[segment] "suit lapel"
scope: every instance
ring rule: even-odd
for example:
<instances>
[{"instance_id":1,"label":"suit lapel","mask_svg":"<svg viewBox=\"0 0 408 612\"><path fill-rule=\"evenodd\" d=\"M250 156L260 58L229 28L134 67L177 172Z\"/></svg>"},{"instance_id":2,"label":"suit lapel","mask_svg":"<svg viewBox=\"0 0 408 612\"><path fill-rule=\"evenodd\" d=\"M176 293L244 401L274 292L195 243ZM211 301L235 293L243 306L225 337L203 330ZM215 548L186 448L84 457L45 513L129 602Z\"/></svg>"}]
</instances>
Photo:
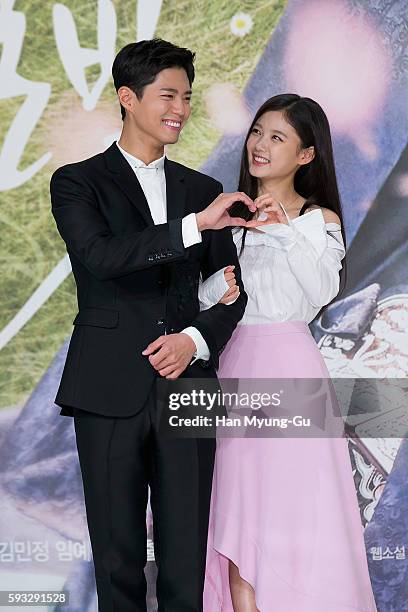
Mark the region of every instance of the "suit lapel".
<instances>
[{"instance_id":1,"label":"suit lapel","mask_svg":"<svg viewBox=\"0 0 408 612\"><path fill-rule=\"evenodd\" d=\"M172 161L165 158L166 193L167 205L167 219L169 220L183 217L185 213L186 193L187 192L184 177L184 171L182 166Z\"/></svg>"},{"instance_id":2,"label":"suit lapel","mask_svg":"<svg viewBox=\"0 0 408 612\"><path fill-rule=\"evenodd\" d=\"M133 170L114 142L104 153L106 164L108 169L111 174L112 179L134 205L145 221L149 226L154 224L146 198L139 182ZM184 213L186 198L186 187L184 181L184 173L183 166L165 158L166 197L167 203L167 220L184 217Z\"/></svg>"},{"instance_id":3,"label":"suit lapel","mask_svg":"<svg viewBox=\"0 0 408 612\"><path fill-rule=\"evenodd\" d=\"M133 170L114 142L104 153L106 164L112 179L116 184L134 205L145 221L149 225L154 225L148 204L142 188Z\"/></svg>"}]
</instances>

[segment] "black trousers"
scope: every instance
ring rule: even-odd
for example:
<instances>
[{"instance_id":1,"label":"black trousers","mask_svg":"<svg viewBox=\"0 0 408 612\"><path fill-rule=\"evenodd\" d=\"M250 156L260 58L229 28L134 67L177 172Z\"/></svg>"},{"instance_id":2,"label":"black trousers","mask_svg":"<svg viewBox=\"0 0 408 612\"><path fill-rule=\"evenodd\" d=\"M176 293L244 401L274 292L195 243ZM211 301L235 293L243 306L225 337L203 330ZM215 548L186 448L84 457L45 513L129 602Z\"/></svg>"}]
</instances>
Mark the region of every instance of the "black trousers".
<instances>
[{"instance_id":1,"label":"black trousers","mask_svg":"<svg viewBox=\"0 0 408 612\"><path fill-rule=\"evenodd\" d=\"M171 438L163 434L159 426L155 400L153 393L141 412L131 417L118 418L107 417L74 408L75 432L83 483L87 518L94 562L99 612L146 612L146 582L144 570L147 560L146 512L149 486L151 491L155 557L158 570L156 589L159 612L201 612L204 580L209 509L215 450L215 439L201 439Z\"/></svg>"}]
</instances>

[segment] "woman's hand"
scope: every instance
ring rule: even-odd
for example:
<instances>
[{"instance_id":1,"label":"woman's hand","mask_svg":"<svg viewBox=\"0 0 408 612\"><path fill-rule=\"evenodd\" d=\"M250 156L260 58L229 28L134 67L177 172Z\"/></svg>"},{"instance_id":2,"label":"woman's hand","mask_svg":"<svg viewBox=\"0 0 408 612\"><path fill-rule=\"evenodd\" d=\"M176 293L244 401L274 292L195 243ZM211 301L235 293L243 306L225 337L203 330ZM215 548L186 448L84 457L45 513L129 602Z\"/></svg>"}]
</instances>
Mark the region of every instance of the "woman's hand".
<instances>
[{"instance_id":1,"label":"woman's hand","mask_svg":"<svg viewBox=\"0 0 408 612\"><path fill-rule=\"evenodd\" d=\"M258 211L258 217L247 222L245 227L251 228L255 228L260 226L279 223L284 224L288 224L286 216L279 202L272 195L267 193L256 198L254 202Z\"/></svg>"},{"instance_id":2,"label":"woman's hand","mask_svg":"<svg viewBox=\"0 0 408 612\"><path fill-rule=\"evenodd\" d=\"M245 226L245 220L240 217L230 217L229 210L237 200L245 204L251 212L255 212L256 208L255 204L249 196L242 192L235 192L233 193L222 193L202 211L196 213L197 228L200 231L211 229L215 230L222 229L228 226Z\"/></svg>"},{"instance_id":3,"label":"woman's hand","mask_svg":"<svg viewBox=\"0 0 408 612\"><path fill-rule=\"evenodd\" d=\"M238 285L236 284L236 280L235 275L233 271L236 266L227 266L224 271L224 276L225 280L229 286L229 288L222 297L218 303L227 304L232 300L234 300L239 296L240 292Z\"/></svg>"}]
</instances>

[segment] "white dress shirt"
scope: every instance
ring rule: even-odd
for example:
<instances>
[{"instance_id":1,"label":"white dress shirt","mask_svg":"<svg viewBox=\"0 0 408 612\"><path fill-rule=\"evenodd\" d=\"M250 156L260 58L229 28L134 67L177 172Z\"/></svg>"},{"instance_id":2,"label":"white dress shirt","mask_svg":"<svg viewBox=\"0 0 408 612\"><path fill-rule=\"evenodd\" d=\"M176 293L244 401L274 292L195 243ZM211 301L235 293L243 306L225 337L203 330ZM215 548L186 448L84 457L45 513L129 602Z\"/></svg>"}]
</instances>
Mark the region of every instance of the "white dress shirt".
<instances>
[{"instance_id":1,"label":"white dress shirt","mask_svg":"<svg viewBox=\"0 0 408 612\"><path fill-rule=\"evenodd\" d=\"M248 230L240 262L242 277L248 299L245 313L239 324L259 324L288 321L303 321L310 323L324 305L328 303L337 295L339 288L339 272L342 266L341 261L345 254L340 225L336 223L325 223L321 209L315 209L292 220L288 218L288 224L273 224L261 226L255 230ZM200 308L203 310L218 302L228 288L222 269L199 286ZM239 254L243 233L242 228L233 229L233 237Z\"/></svg>"},{"instance_id":2,"label":"white dress shirt","mask_svg":"<svg viewBox=\"0 0 408 612\"><path fill-rule=\"evenodd\" d=\"M167 211L166 184L164 167L165 155L147 165L142 161L137 158L126 151L116 142L119 149L132 168L140 184L146 198L154 224L163 224L167 222ZM202 241L201 234L198 230L195 213L191 213L182 219L182 238L185 249L186 248ZM197 328L190 326L181 331L191 337L194 342L196 347L193 362L197 359L209 360L210 356L209 348L202 335Z\"/></svg>"}]
</instances>

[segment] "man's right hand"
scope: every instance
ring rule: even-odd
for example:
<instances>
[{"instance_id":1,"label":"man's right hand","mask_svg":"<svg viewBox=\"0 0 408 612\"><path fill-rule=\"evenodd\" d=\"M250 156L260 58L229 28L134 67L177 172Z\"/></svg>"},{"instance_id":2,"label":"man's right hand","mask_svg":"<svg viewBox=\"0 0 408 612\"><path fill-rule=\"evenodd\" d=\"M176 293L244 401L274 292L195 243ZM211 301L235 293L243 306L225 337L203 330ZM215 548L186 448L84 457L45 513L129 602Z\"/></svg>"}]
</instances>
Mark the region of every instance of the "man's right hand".
<instances>
[{"instance_id":1,"label":"man's right hand","mask_svg":"<svg viewBox=\"0 0 408 612\"><path fill-rule=\"evenodd\" d=\"M247 205L251 212L255 212L258 209L252 199L243 192L235 192L233 193L222 193L210 204L202 211L196 214L197 226L199 231L210 229L216 230L224 228L228 226L246 226L246 221L239 217L231 217L228 212L229 209L235 201L240 201Z\"/></svg>"}]
</instances>

